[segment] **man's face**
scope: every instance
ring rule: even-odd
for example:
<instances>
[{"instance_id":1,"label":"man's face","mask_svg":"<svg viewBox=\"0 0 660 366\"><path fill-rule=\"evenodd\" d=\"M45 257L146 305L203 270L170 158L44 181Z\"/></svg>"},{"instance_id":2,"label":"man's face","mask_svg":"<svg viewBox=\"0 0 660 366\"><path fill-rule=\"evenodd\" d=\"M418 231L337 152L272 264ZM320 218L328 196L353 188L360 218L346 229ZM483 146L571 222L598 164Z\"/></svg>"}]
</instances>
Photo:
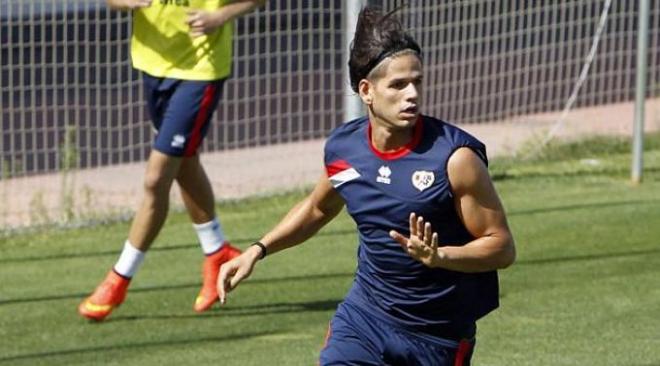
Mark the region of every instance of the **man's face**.
<instances>
[{"instance_id":1,"label":"man's face","mask_svg":"<svg viewBox=\"0 0 660 366\"><path fill-rule=\"evenodd\" d=\"M368 81L367 91L360 95L376 119L373 123L378 123L391 128L409 128L415 125L419 115L422 100L422 63L416 54L409 53L396 56L386 60L374 70L373 74Z\"/></svg>"}]
</instances>

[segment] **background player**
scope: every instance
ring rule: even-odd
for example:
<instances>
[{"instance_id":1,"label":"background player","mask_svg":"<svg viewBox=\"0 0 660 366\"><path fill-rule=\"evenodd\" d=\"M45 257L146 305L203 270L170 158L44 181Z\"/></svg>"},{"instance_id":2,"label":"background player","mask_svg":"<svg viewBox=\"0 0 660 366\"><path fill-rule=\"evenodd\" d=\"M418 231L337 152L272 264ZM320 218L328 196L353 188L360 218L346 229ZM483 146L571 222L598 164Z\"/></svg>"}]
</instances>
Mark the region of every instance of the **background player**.
<instances>
[{"instance_id":1,"label":"background player","mask_svg":"<svg viewBox=\"0 0 660 366\"><path fill-rule=\"evenodd\" d=\"M310 195L296 205L279 224L240 256L222 266L218 283L222 303L227 293L250 275L258 259L305 241L336 216L344 206L357 224L359 241L357 270L353 286L333 317L326 346L321 353L321 364L400 365L469 365L475 341L476 321L499 306L497 270L511 265L515 259L515 247L500 200L488 175L485 146L469 134L443 121L421 114L423 73L419 46L403 29L391 13L384 15L377 9L366 8L360 13L349 61L351 84L368 109L368 116L344 124L332 132L325 145L325 163L327 174L322 177Z\"/></svg>"},{"instance_id":2,"label":"background player","mask_svg":"<svg viewBox=\"0 0 660 366\"><path fill-rule=\"evenodd\" d=\"M233 19L263 4L265 0L208 1L204 0L159 1L143 0L106 0L110 8L133 11L133 29L131 48L133 66L142 72L149 111L157 134L148 160L144 182L144 198L135 216L119 259L95 291L78 306L79 313L86 318L102 320L124 301L129 283L141 264L147 251L163 225L169 209L169 194L173 181L178 182L185 206L194 224L205 258L202 269L203 285L194 303L194 309L199 312L209 309L218 299L216 283L218 271L221 264L241 253L227 242L215 213L213 192L207 176L200 162L197 150L207 131L211 118L220 98L223 85L231 70Z\"/></svg>"}]
</instances>

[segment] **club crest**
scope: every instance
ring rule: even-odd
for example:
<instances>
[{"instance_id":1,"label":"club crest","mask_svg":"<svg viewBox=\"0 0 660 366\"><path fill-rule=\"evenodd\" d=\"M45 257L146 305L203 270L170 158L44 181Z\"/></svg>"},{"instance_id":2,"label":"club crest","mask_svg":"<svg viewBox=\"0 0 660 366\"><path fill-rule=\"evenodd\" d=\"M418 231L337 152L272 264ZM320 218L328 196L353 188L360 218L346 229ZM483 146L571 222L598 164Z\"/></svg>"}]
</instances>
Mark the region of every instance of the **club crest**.
<instances>
[{"instance_id":1,"label":"club crest","mask_svg":"<svg viewBox=\"0 0 660 366\"><path fill-rule=\"evenodd\" d=\"M429 171L415 171L412 176L412 183L419 191L423 191L429 187L433 184L435 178L433 172Z\"/></svg>"}]
</instances>

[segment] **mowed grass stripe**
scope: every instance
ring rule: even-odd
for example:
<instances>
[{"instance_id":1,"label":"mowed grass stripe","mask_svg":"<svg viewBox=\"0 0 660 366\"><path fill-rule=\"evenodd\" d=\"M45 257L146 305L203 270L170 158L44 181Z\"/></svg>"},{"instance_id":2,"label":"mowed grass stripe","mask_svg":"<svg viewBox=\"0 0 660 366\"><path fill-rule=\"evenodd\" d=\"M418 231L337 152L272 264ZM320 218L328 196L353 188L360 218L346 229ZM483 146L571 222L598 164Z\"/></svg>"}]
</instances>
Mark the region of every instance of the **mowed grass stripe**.
<instances>
[{"instance_id":1,"label":"mowed grass stripe","mask_svg":"<svg viewBox=\"0 0 660 366\"><path fill-rule=\"evenodd\" d=\"M168 365L221 363L225 365L315 365L330 318L351 284L355 266L356 245L355 224L344 213L308 243L267 258L248 281L231 294L228 305L203 314L193 314L192 303L198 290L201 255L186 215L173 212L132 286L127 301L105 323L90 323L80 319L74 308L113 264L129 227L126 223L66 231L54 230L3 238L0 245L0 364L23 365L71 365L82 364L125 365ZM642 186L631 187L619 173L551 174L558 164L551 164L546 172L542 162L534 162L534 174L525 175L522 161L516 177L495 182L506 207L518 247L518 263L501 273L501 307L480 322L474 365L660 365L660 220L660 171L649 171ZM219 205L225 231L243 248L277 222L305 191Z\"/></svg>"}]
</instances>

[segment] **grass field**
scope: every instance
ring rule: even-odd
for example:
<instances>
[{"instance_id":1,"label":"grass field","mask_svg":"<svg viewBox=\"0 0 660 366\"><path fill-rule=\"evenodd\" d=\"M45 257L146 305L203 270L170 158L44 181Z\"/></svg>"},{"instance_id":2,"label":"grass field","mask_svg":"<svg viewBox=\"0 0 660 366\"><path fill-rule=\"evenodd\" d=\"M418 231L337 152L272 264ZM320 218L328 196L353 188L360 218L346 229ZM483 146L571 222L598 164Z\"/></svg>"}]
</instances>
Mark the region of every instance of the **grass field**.
<instances>
[{"instance_id":1,"label":"grass field","mask_svg":"<svg viewBox=\"0 0 660 366\"><path fill-rule=\"evenodd\" d=\"M113 265L129 227L124 223L75 230L51 230L2 238L0 242L0 364L23 365L209 365L315 365L330 317L350 285L355 267L356 238L353 223L344 213L308 243L266 259L257 268L251 279L230 295L228 306L197 316L191 307L198 288L201 253L185 214L172 214L131 287L127 301L104 323L90 323L78 317L75 307ZM502 159L492 162L491 170L506 208L518 247L518 262L501 273L501 308L480 321L474 365L612 365L641 366L660 365L660 148L657 134L647 142L645 182L636 188L628 184L629 146L609 139L557 147L534 159ZM220 204L225 232L242 248L272 226L303 193Z\"/></svg>"}]
</instances>

